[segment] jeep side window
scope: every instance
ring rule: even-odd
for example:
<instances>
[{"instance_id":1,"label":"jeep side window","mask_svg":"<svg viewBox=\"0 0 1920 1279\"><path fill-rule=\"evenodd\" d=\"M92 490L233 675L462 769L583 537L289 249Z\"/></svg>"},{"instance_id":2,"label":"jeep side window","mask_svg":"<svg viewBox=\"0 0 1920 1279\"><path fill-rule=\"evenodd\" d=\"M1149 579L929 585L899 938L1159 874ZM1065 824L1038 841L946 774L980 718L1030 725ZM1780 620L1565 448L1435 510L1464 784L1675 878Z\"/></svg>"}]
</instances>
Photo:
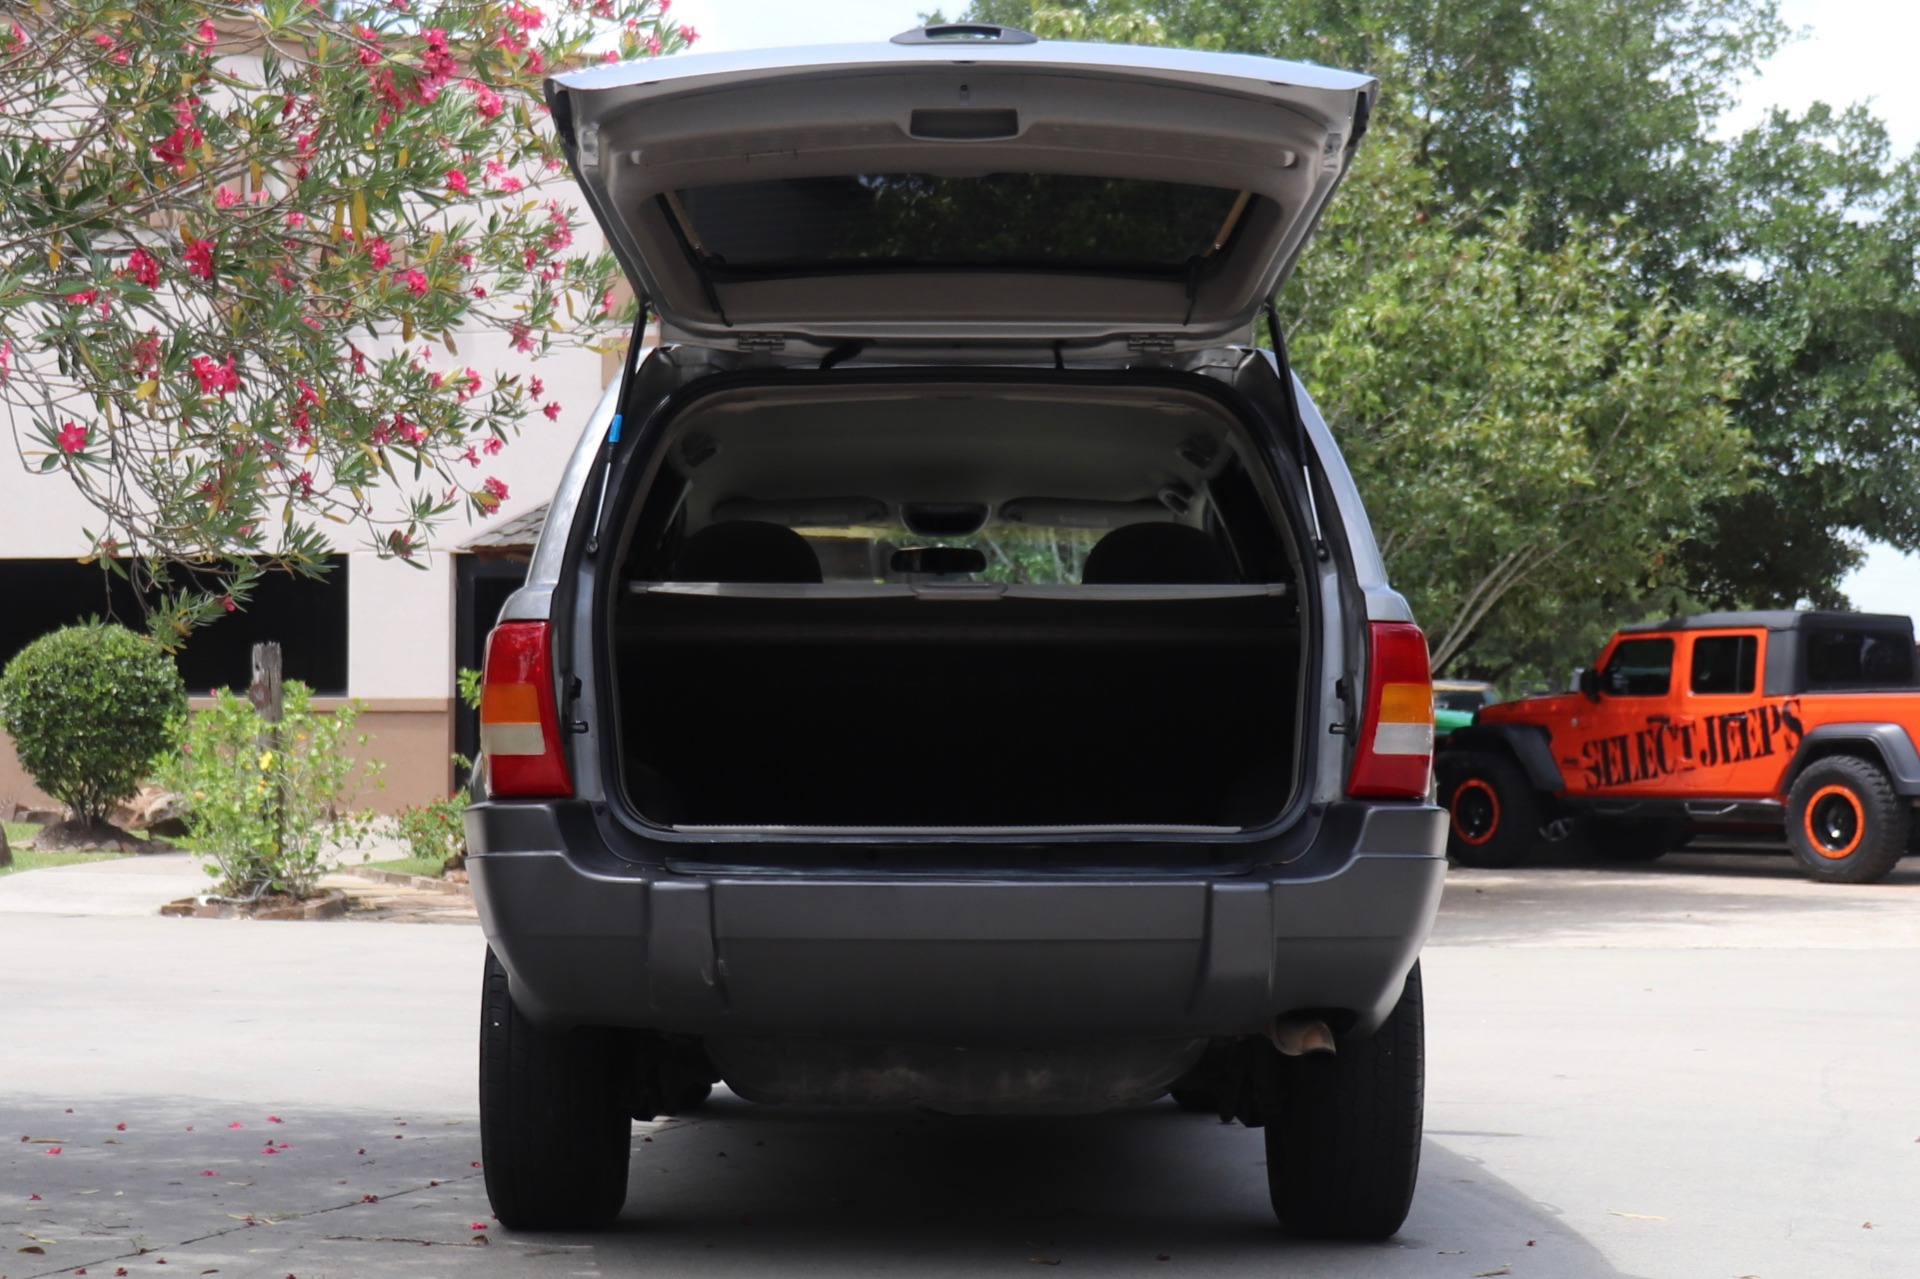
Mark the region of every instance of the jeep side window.
<instances>
[{"instance_id":1,"label":"jeep side window","mask_svg":"<svg viewBox=\"0 0 1920 1279\"><path fill-rule=\"evenodd\" d=\"M1755 690L1758 647L1757 637L1750 635L1699 636L1693 642L1690 690L1695 695L1749 694Z\"/></svg>"},{"instance_id":2,"label":"jeep side window","mask_svg":"<svg viewBox=\"0 0 1920 1279\"><path fill-rule=\"evenodd\" d=\"M1851 630L1809 630L1805 636L1806 687L1809 691L1872 688L1910 688L1916 685L1915 656L1901 631Z\"/></svg>"},{"instance_id":3,"label":"jeep side window","mask_svg":"<svg viewBox=\"0 0 1920 1279\"><path fill-rule=\"evenodd\" d=\"M1664 639L1625 639L1616 646L1603 671L1602 690L1610 696L1663 696L1669 691L1674 651L1674 640Z\"/></svg>"}]
</instances>

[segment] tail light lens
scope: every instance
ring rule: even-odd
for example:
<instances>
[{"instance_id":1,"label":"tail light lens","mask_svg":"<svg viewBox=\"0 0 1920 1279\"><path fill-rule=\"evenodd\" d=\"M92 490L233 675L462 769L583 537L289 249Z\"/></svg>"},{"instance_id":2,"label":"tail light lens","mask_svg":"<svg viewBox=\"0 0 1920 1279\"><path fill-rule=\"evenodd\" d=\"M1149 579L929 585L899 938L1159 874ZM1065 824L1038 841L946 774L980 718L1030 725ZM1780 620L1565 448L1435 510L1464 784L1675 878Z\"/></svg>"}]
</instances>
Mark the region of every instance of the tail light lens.
<instances>
[{"instance_id":1,"label":"tail light lens","mask_svg":"<svg viewBox=\"0 0 1920 1279\"><path fill-rule=\"evenodd\" d=\"M1370 656L1364 712L1347 791L1351 797L1423 799L1428 791L1433 754L1433 698L1428 648L1421 630L1411 623L1369 623Z\"/></svg>"},{"instance_id":2,"label":"tail light lens","mask_svg":"<svg viewBox=\"0 0 1920 1279\"><path fill-rule=\"evenodd\" d=\"M493 629L486 646L480 714L480 738L488 772L488 793L502 798L563 798L574 793L563 755L551 672L549 623L541 622L506 622Z\"/></svg>"}]
</instances>

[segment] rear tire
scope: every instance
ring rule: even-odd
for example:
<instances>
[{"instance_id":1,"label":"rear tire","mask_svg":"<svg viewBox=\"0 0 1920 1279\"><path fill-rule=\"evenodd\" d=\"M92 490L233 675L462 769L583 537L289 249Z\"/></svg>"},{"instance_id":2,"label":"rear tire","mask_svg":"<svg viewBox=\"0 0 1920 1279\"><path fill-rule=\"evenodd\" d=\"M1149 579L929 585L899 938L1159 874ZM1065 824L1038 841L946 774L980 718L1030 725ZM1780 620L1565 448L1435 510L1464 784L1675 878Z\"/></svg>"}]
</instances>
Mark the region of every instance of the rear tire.
<instances>
[{"instance_id":1,"label":"rear tire","mask_svg":"<svg viewBox=\"0 0 1920 1279\"><path fill-rule=\"evenodd\" d=\"M480 1042L480 1129L485 1185L496 1216L510 1230L594 1229L616 1217L625 1202L632 1127L622 1087L632 1064L621 1036L603 1027L546 1032L526 1020L512 1000L506 970L490 950L486 957Z\"/></svg>"},{"instance_id":2,"label":"rear tire","mask_svg":"<svg viewBox=\"0 0 1920 1279\"><path fill-rule=\"evenodd\" d=\"M1217 1093L1209 1086L1175 1088L1170 1090L1169 1094L1179 1108L1190 1113L1218 1114L1219 1102Z\"/></svg>"},{"instance_id":3,"label":"rear tire","mask_svg":"<svg viewBox=\"0 0 1920 1279\"><path fill-rule=\"evenodd\" d=\"M1854 756L1828 756L1807 766L1789 792L1786 831L1788 846L1804 871L1816 881L1841 883L1870 883L1886 877L1906 852L1914 815L1879 766Z\"/></svg>"},{"instance_id":4,"label":"rear tire","mask_svg":"<svg viewBox=\"0 0 1920 1279\"><path fill-rule=\"evenodd\" d=\"M1449 813L1447 854L1461 865L1478 868L1509 868L1521 864L1538 840L1545 813L1542 797L1533 789L1516 761L1505 755L1488 752L1464 752L1446 767L1442 796Z\"/></svg>"},{"instance_id":5,"label":"rear tire","mask_svg":"<svg viewBox=\"0 0 1920 1279\"><path fill-rule=\"evenodd\" d=\"M1390 1016L1373 1036L1341 1040L1336 1054L1280 1059L1280 1106L1264 1127L1270 1196L1276 1216L1291 1234L1322 1238L1387 1239L1399 1229L1408 1214L1417 1178L1422 1134L1424 1075L1424 1033L1421 971L1416 963Z\"/></svg>"}]
</instances>

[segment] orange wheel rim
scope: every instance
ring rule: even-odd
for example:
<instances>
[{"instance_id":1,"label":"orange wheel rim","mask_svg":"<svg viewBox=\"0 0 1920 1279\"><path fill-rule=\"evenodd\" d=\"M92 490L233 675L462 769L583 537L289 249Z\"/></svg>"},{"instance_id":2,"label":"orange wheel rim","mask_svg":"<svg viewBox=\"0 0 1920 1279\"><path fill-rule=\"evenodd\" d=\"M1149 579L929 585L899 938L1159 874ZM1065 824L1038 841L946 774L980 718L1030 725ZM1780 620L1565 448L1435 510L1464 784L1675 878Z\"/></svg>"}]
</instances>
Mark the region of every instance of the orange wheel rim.
<instances>
[{"instance_id":1,"label":"orange wheel rim","mask_svg":"<svg viewBox=\"0 0 1920 1279\"><path fill-rule=\"evenodd\" d=\"M1865 815L1859 799L1849 786L1834 784L1822 788L1810 797L1803 814L1803 828L1810 847L1823 858L1840 861L1854 853L1864 838L1866 825Z\"/></svg>"},{"instance_id":2,"label":"orange wheel rim","mask_svg":"<svg viewBox=\"0 0 1920 1279\"><path fill-rule=\"evenodd\" d=\"M1499 829L1501 808L1497 793L1491 785L1479 778L1469 778L1454 791L1450 808L1450 818L1453 831L1462 842L1471 846L1484 845L1492 839Z\"/></svg>"}]
</instances>

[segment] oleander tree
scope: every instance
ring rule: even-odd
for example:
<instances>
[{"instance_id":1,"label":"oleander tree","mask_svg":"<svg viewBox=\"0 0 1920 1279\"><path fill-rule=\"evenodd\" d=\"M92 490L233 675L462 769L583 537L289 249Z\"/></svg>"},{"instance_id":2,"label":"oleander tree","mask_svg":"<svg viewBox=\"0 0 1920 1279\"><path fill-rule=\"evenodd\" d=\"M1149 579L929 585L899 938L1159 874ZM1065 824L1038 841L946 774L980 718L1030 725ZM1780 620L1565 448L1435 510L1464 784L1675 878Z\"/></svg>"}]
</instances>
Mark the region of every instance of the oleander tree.
<instances>
[{"instance_id":1,"label":"oleander tree","mask_svg":"<svg viewBox=\"0 0 1920 1279\"><path fill-rule=\"evenodd\" d=\"M546 74L592 61L664 56L698 38L668 17L670 0L386 0L258 0L40 0L0 18L0 393L21 462L73 485L98 516L86 534L96 555L138 579L154 633L167 644L244 601L263 570L319 573L334 536L348 530L386 555L415 559L435 522L464 507L489 515L509 496L486 463L531 415L562 413L538 379L478 366L459 352L459 333L496 330L520 353L538 354L556 342L617 342L633 321L616 302L616 262L573 246L580 219L560 195L567 174L541 91Z\"/></svg>"}]
</instances>

